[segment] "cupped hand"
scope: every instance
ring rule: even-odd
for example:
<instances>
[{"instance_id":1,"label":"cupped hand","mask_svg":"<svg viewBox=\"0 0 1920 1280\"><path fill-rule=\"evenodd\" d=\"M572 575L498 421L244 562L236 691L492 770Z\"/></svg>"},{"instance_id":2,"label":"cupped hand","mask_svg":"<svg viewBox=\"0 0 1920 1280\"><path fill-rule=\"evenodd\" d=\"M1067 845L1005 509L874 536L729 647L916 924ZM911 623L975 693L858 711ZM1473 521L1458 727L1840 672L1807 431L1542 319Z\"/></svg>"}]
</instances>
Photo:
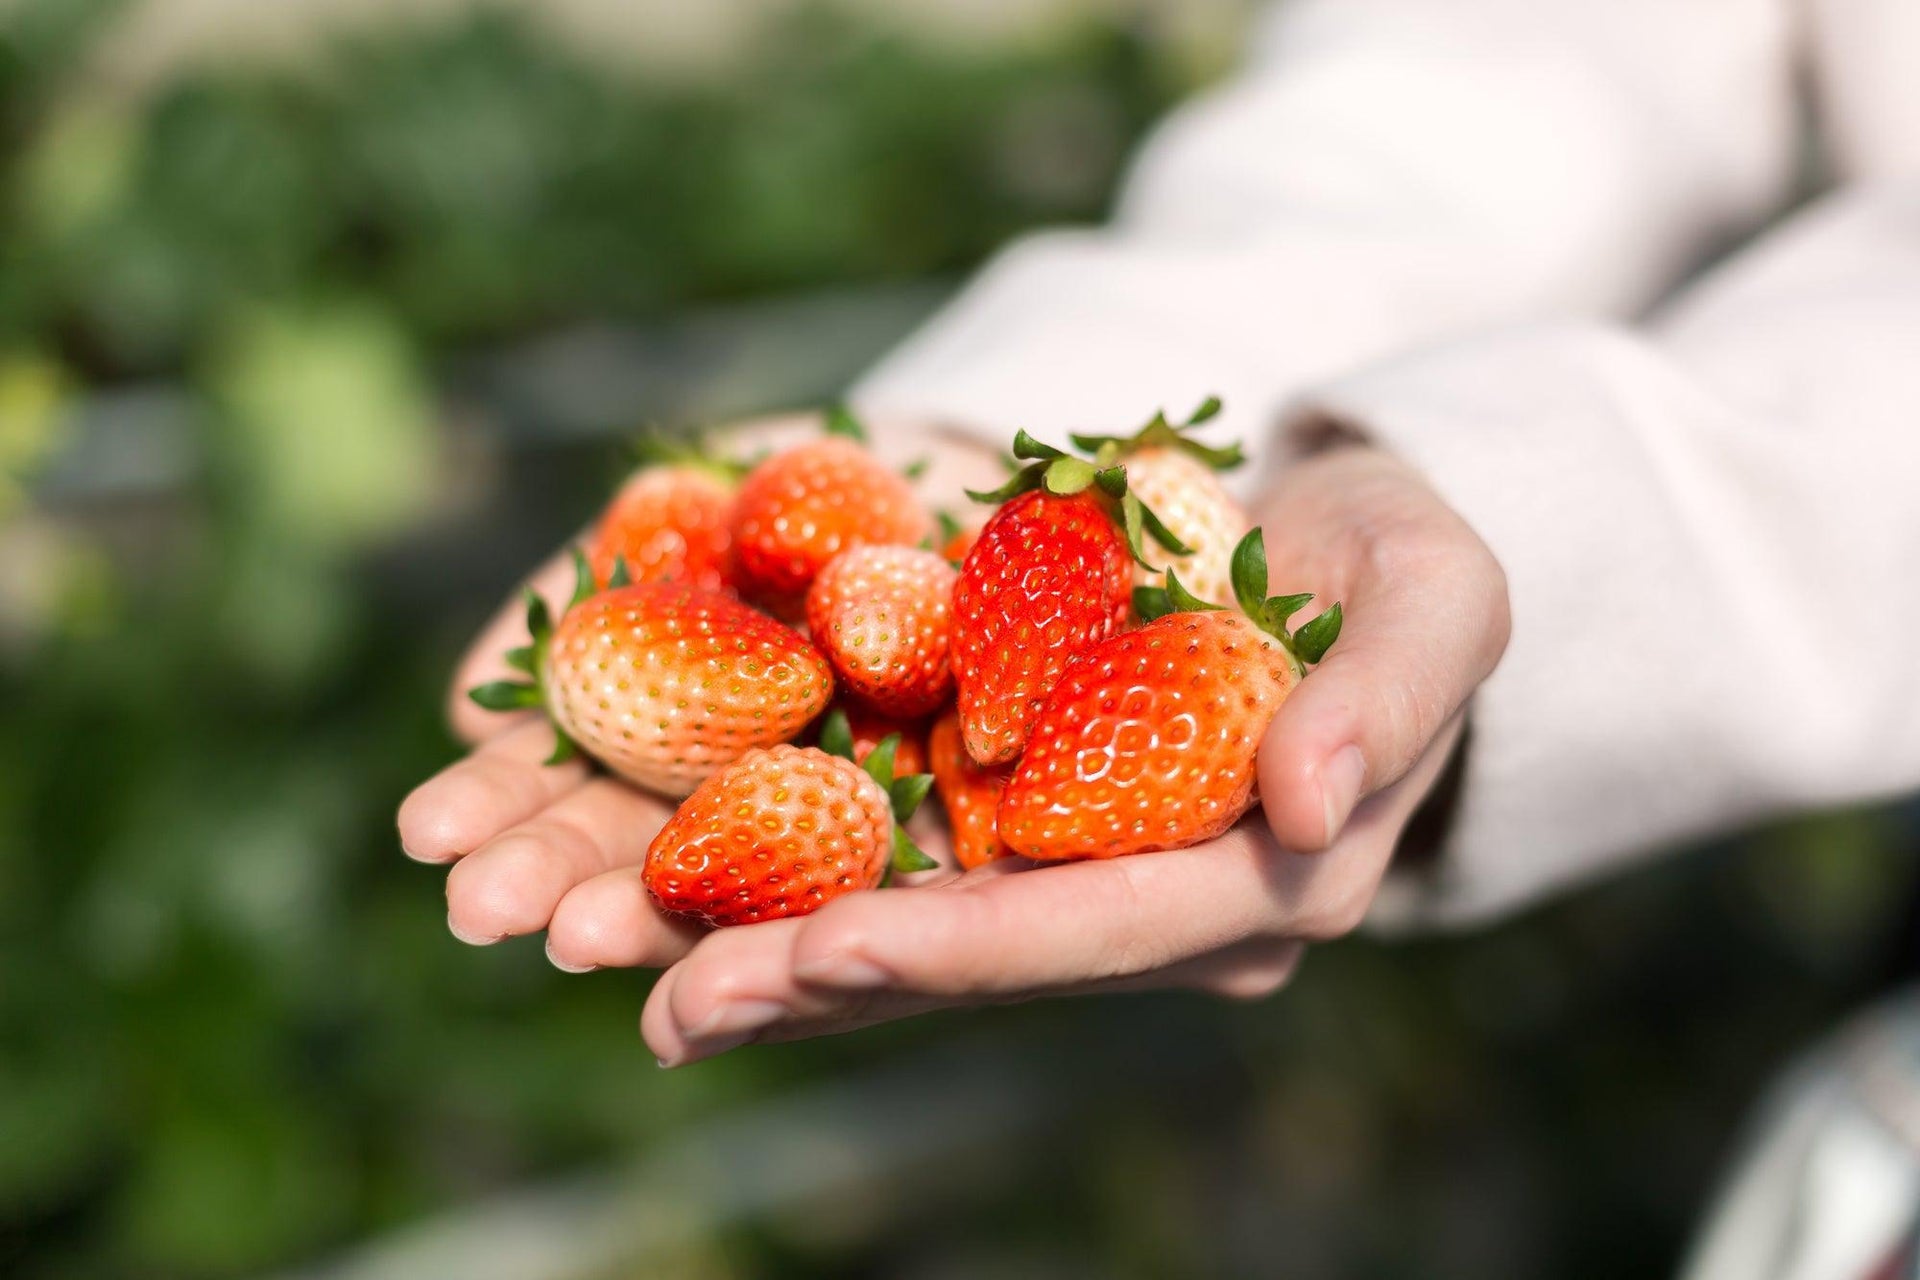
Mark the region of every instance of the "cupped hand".
<instances>
[{"instance_id":1,"label":"cupped hand","mask_svg":"<svg viewBox=\"0 0 1920 1280\"><path fill-rule=\"evenodd\" d=\"M472 754L417 790L401 811L402 843L415 858L453 863L447 883L450 927L471 942L547 929L549 955L563 968L668 965L642 1015L642 1034L665 1064L695 1061L747 1042L821 1035L940 1007L1081 991L1187 987L1238 998L1262 997L1286 983L1306 943L1349 933L1364 917L1408 822L1441 775L1472 691L1497 663L1509 632L1505 580L1489 550L1411 469L1374 449L1347 445L1282 472L1258 505L1275 590L1313 590L1346 606L1342 639L1280 709L1260 746L1260 808L1222 838L1185 850L1038 867L1013 859L964 875L838 899L814 915L709 933L655 912L638 873L647 844L669 813L666 805L575 765L541 766L552 732L535 720L496 727L460 708L455 723L469 733L492 731ZM518 641L505 618L477 644L461 680L487 678L496 653ZM565 573L550 565L543 585L559 596Z\"/></svg>"}]
</instances>

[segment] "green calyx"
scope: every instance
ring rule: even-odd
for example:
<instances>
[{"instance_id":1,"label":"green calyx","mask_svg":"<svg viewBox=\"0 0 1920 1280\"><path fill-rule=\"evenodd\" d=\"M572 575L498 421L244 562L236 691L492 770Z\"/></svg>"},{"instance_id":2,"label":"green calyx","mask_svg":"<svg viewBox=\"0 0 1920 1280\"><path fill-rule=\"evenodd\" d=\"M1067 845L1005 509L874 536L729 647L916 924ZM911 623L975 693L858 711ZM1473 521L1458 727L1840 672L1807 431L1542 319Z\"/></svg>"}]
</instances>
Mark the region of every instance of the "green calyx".
<instances>
[{"instance_id":1,"label":"green calyx","mask_svg":"<svg viewBox=\"0 0 1920 1280\"><path fill-rule=\"evenodd\" d=\"M1209 396L1181 424L1172 423L1161 410L1144 426L1131 436L1094 435L1074 434L1070 438L1076 447L1091 456L1097 465L1109 466L1145 449L1168 448L1184 452L1215 470L1226 470L1239 466L1247 460L1238 441L1225 446L1212 446L1189 435L1190 431L1217 416L1223 406L1218 396Z\"/></svg>"},{"instance_id":2,"label":"green calyx","mask_svg":"<svg viewBox=\"0 0 1920 1280\"><path fill-rule=\"evenodd\" d=\"M1078 457L1040 441L1021 429L1013 444L1013 456L1024 463L1002 487L988 492L968 491L968 496L979 502L997 505L1038 489L1062 498L1097 490L1124 534L1129 551L1137 562L1146 565L1145 540L1149 537L1174 557L1193 553L1130 488L1123 465L1102 464Z\"/></svg>"},{"instance_id":3,"label":"green calyx","mask_svg":"<svg viewBox=\"0 0 1920 1280\"><path fill-rule=\"evenodd\" d=\"M509 650L505 657L507 664L528 677L524 680L498 680L478 685L468 691L469 699L489 711L508 711L546 707L546 700L541 682L554 627L554 620L544 599L530 587L524 591L527 607L527 629L532 643ZM595 581L589 561L577 544L569 548L576 572L576 586L567 606L569 610L602 589ZM578 745L555 722L556 747L545 763L559 764L579 754ZM631 584L625 557L618 557L604 589L610 590Z\"/></svg>"},{"instance_id":4,"label":"green calyx","mask_svg":"<svg viewBox=\"0 0 1920 1280\"><path fill-rule=\"evenodd\" d=\"M843 404L836 404L827 407L823 412L823 430L829 435L843 437L863 445L869 442L869 435L863 423Z\"/></svg>"},{"instance_id":5,"label":"green calyx","mask_svg":"<svg viewBox=\"0 0 1920 1280\"><path fill-rule=\"evenodd\" d=\"M902 738L898 733L882 738L860 766L888 796L893 819L892 854L887 875L936 869L940 865L916 845L906 831L906 823L918 809L934 782L931 773L895 777L895 757ZM825 719L818 738L819 749L835 756L852 761L857 755L845 711L835 708Z\"/></svg>"},{"instance_id":6,"label":"green calyx","mask_svg":"<svg viewBox=\"0 0 1920 1280\"><path fill-rule=\"evenodd\" d=\"M658 429L649 429L632 443L631 450L634 462L643 467L666 466L686 467L704 471L729 484L737 484L751 469L748 462L723 457L712 449L704 434L697 432L686 434L669 433Z\"/></svg>"},{"instance_id":7,"label":"green calyx","mask_svg":"<svg viewBox=\"0 0 1920 1280\"><path fill-rule=\"evenodd\" d=\"M1343 619L1342 605L1337 603L1291 632L1285 623L1313 599L1313 592L1267 597L1268 568L1261 529L1254 528L1235 546L1230 565L1230 578L1236 602L1242 612L1281 644L1297 675L1304 675L1307 666L1320 662L1339 636ZM1151 620L1174 613L1217 611L1222 607L1192 596L1169 568L1165 587L1140 587L1134 591L1135 610L1143 619Z\"/></svg>"}]
</instances>

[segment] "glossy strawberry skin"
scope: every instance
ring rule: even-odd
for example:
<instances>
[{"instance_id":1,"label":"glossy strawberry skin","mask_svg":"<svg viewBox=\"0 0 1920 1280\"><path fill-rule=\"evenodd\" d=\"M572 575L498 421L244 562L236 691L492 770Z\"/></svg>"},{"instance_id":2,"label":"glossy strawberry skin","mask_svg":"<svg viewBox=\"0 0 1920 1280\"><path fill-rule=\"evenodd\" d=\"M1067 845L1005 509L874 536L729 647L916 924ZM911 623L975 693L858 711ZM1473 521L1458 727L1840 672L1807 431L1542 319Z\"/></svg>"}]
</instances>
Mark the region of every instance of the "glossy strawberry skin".
<instances>
[{"instance_id":1,"label":"glossy strawberry skin","mask_svg":"<svg viewBox=\"0 0 1920 1280\"><path fill-rule=\"evenodd\" d=\"M825 564L842 551L857 544L917 545L933 534L933 524L908 482L850 439L832 436L805 443L762 462L743 482L735 502L732 525L734 586L749 598L762 601L784 615L796 612L809 585Z\"/></svg>"},{"instance_id":2,"label":"glossy strawberry skin","mask_svg":"<svg viewBox=\"0 0 1920 1280\"><path fill-rule=\"evenodd\" d=\"M968 871L1004 856L1009 852L997 834L997 810L1003 792L1014 771L1012 765L980 766L966 752L956 712L949 712L936 721L929 735L928 752L936 789L946 811L957 862Z\"/></svg>"},{"instance_id":3,"label":"glossy strawberry skin","mask_svg":"<svg viewBox=\"0 0 1920 1280\"><path fill-rule=\"evenodd\" d=\"M1142 546L1150 566L1134 564L1135 585L1164 586L1165 570L1171 565L1184 586L1197 597L1222 606L1234 602L1229 568L1233 549L1252 525L1249 516L1225 489L1213 467L1178 448L1146 448L1128 456L1125 463L1130 488L1193 553L1176 557L1148 538Z\"/></svg>"},{"instance_id":4,"label":"glossy strawberry skin","mask_svg":"<svg viewBox=\"0 0 1920 1280\"><path fill-rule=\"evenodd\" d=\"M1012 851L1034 859L1101 858L1191 845L1221 835L1253 804L1257 747L1270 720L1298 680L1281 645L1239 613L1176 613L1108 640L1080 658L1063 676L1034 725L1028 747L999 804L997 829Z\"/></svg>"},{"instance_id":5,"label":"glossy strawberry skin","mask_svg":"<svg viewBox=\"0 0 1920 1280\"><path fill-rule=\"evenodd\" d=\"M1030 725L1070 661L1124 626L1131 599L1132 563L1124 538L1110 515L1091 492L1064 498L1038 489L1009 500L985 526L965 562L955 589L952 661L962 733L970 756L980 764L1002 764L1019 756Z\"/></svg>"},{"instance_id":6,"label":"glossy strawberry skin","mask_svg":"<svg viewBox=\"0 0 1920 1280\"><path fill-rule=\"evenodd\" d=\"M663 465L643 468L627 480L602 515L590 537L588 552L596 583L611 579L617 558L623 559L632 582L683 582L709 590L724 590L728 584L735 484L714 470L694 465Z\"/></svg>"},{"instance_id":7,"label":"glossy strawberry skin","mask_svg":"<svg viewBox=\"0 0 1920 1280\"><path fill-rule=\"evenodd\" d=\"M597 593L568 610L554 629L541 678L546 703L558 728L613 772L663 796L685 796L715 770L751 750L792 739L828 705L834 685L825 658L796 632L730 597L681 584L640 584Z\"/></svg>"},{"instance_id":8,"label":"glossy strawberry skin","mask_svg":"<svg viewBox=\"0 0 1920 1280\"><path fill-rule=\"evenodd\" d=\"M839 554L822 569L807 593L807 620L811 638L833 665L842 690L883 715L909 719L930 714L951 696L953 681L949 658L955 569L936 553L910 547L861 545Z\"/></svg>"},{"instance_id":9,"label":"glossy strawberry skin","mask_svg":"<svg viewBox=\"0 0 1920 1280\"><path fill-rule=\"evenodd\" d=\"M848 702L843 704L854 746L854 758L857 763L864 763L874 748L888 736L898 735L894 766L896 777L928 772L927 728L924 721L901 719L881 715L858 703Z\"/></svg>"},{"instance_id":10,"label":"glossy strawberry skin","mask_svg":"<svg viewBox=\"0 0 1920 1280\"><path fill-rule=\"evenodd\" d=\"M654 839L647 852L642 875L651 894L665 910L724 927L810 913L839 896L878 885L890 861L893 818L887 793L856 764L814 748L784 744L751 751L714 773L690 795Z\"/></svg>"}]
</instances>

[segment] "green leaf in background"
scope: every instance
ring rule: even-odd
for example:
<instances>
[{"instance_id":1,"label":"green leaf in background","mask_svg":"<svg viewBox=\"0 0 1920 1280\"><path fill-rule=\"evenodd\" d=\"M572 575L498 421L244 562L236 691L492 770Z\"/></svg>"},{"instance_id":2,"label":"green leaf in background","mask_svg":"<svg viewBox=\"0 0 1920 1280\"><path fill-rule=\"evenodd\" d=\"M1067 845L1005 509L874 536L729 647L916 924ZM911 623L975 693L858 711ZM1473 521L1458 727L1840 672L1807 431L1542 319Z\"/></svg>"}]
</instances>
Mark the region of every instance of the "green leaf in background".
<instances>
[{"instance_id":1,"label":"green leaf in background","mask_svg":"<svg viewBox=\"0 0 1920 1280\"><path fill-rule=\"evenodd\" d=\"M431 510L439 472L432 400L410 342L388 317L372 306L339 305L309 309L270 308L235 317L216 371L213 389L223 417L232 494L249 530L321 555L349 551L414 525Z\"/></svg>"}]
</instances>

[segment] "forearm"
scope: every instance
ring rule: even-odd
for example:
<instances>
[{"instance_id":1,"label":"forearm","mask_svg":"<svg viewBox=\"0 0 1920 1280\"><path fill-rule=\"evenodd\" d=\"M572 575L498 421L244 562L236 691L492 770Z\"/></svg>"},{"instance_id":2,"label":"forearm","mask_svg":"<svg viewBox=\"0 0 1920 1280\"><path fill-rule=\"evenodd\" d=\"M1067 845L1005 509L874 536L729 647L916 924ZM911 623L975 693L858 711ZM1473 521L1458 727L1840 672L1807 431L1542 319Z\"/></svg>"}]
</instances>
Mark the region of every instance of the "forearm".
<instances>
[{"instance_id":1,"label":"forearm","mask_svg":"<svg viewBox=\"0 0 1920 1280\"><path fill-rule=\"evenodd\" d=\"M1176 411L1218 392L1228 404L1215 433L1264 439L1282 404L1304 385L1441 334L1547 313L1616 316L1640 308L1713 238L1767 210L1782 189L1791 145L1786 24L1777 0L1712 0L1679 17L1667 1L1350 0L1286 5L1242 75L1170 119L1143 151L1108 229L1040 236L1009 249L947 310L857 386L856 400L873 409L935 416L997 433L1019 424L1043 433L1128 423L1162 405Z\"/></svg>"},{"instance_id":2,"label":"forearm","mask_svg":"<svg viewBox=\"0 0 1920 1280\"><path fill-rule=\"evenodd\" d=\"M1292 442L1307 448L1334 423L1389 446L1417 465L1493 547L1511 580L1515 628L1507 658L1472 703L1473 742L1456 822L1431 879L1397 885L1399 916L1449 921L1490 915L1649 851L1781 812L1860 800L1920 788L1920 665L1912 661L1912 636L1920 632L1920 431L1920 237L1920 194L1882 191L1820 209L1707 284L1647 334L1580 324L1516 330L1386 364L1314 392L1293 423Z\"/></svg>"}]
</instances>

